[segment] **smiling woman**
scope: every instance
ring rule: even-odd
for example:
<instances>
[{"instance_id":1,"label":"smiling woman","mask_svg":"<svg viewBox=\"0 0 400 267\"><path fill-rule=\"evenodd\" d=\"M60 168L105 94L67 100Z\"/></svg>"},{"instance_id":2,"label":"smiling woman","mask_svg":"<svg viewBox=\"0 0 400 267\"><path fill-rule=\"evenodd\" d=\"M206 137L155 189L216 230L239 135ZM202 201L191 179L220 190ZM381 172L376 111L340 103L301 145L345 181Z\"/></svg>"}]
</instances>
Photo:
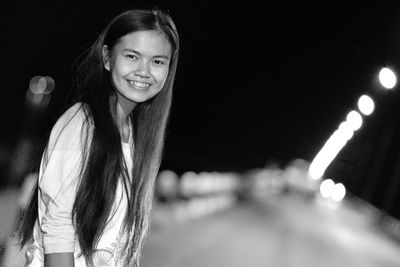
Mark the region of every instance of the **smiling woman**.
<instances>
[{"instance_id":1,"label":"smiling woman","mask_svg":"<svg viewBox=\"0 0 400 267\"><path fill-rule=\"evenodd\" d=\"M71 103L52 129L47 146L43 154L36 191L20 221L18 232L22 246L27 245L27 266L59 266L139 266L141 250L147 232L156 176L160 165L165 131L172 99L172 91L178 58L179 42L178 33L172 20L168 14L159 10L129 10L116 17L99 36L77 70L76 94Z\"/></svg>"},{"instance_id":2,"label":"smiling woman","mask_svg":"<svg viewBox=\"0 0 400 267\"><path fill-rule=\"evenodd\" d=\"M117 111L125 116L118 116L122 119L126 119L138 103L142 103L152 98L160 92L163 87L167 77L169 68L169 61L172 49L166 36L156 30L144 30L131 33L123 36L115 46L110 50L106 44L102 50L104 62L104 68L111 73L111 82L115 90L117 98ZM128 143L130 125L124 121L118 120L117 123L122 130L122 139Z\"/></svg>"},{"instance_id":3,"label":"smiling woman","mask_svg":"<svg viewBox=\"0 0 400 267\"><path fill-rule=\"evenodd\" d=\"M171 47L166 37L156 30L150 31L139 31L123 36L110 52L106 44L103 48L103 56L105 60L105 69L111 72L112 83L116 90L119 104L125 106L121 107L129 114L137 103L141 103L155 96L163 88L169 69L169 62L171 55Z\"/></svg>"}]
</instances>

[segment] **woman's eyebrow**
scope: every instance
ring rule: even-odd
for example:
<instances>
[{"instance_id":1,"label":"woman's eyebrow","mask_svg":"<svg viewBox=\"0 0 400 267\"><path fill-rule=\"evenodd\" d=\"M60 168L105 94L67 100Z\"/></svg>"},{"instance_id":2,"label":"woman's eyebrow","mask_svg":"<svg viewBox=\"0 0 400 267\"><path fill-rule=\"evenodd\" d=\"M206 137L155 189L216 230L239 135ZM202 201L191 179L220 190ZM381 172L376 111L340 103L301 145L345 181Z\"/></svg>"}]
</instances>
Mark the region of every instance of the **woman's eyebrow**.
<instances>
[{"instance_id":1,"label":"woman's eyebrow","mask_svg":"<svg viewBox=\"0 0 400 267\"><path fill-rule=\"evenodd\" d=\"M142 54L138 51L134 49L128 48L124 48L123 51L126 52L132 52L138 54L140 56L142 56ZM163 58L168 60L171 58L167 55L161 54L162 55L157 55L151 57L153 58Z\"/></svg>"}]
</instances>

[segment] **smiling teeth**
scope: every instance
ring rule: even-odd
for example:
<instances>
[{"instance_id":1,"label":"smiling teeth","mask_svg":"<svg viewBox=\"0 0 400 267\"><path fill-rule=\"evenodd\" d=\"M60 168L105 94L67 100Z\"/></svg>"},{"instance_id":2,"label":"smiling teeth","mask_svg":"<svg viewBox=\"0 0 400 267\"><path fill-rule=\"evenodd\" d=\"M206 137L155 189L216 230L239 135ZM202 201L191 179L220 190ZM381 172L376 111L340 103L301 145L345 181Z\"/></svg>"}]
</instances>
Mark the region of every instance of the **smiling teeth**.
<instances>
[{"instance_id":1,"label":"smiling teeth","mask_svg":"<svg viewBox=\"0 0 400 267\"><path fill-rule=\"evenodd\" d=\"M134 81L129 81L129 83L135 87L142 89L144 89L150 86L151 85L147 83L143 83Z\"/></svg>"}]
</instances>

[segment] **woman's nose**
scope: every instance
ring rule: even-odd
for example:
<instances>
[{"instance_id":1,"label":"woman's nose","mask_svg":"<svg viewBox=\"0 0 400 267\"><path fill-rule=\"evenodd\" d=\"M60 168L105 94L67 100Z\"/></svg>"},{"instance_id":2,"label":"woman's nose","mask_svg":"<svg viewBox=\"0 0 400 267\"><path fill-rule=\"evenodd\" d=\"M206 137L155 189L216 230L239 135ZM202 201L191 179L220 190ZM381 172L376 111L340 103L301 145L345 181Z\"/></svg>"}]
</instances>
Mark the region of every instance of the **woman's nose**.
<instances>
[{"instance_id":1,"label":"woman's nose","mask_svg":"<svg viewBox=\"0 0 400 267\"><path fill-rule=\"evenodd\" d=\"M142 61L138 63L137 68L134 73L135 73L135 75L142 77L148 77L150 76L149 67L148 63L143 61Z\"/></svg>"}]
</instances>

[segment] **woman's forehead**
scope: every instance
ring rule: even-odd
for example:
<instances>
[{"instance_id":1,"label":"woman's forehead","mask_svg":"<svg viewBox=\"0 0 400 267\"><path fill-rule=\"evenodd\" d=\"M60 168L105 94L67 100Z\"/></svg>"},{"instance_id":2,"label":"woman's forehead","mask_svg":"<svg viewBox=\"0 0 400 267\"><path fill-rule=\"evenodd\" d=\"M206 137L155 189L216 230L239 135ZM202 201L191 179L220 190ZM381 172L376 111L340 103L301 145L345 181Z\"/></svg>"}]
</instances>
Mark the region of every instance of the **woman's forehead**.
<instances>
[{"instance_id":1,"label":"woman's forehead","mask_svg":"<svg viewBox=\"0 0 400 267\"><path fill-rule=\"evenodd\" d=\"M127 34L121 37L119 41L116 45L117 50L133 50L142 54L152 56L160 54L160 55L171 56L171 45L168 39L163 32L156 30L146 30L144 31L138 31Z\"/></svg>"}]
</instances>

